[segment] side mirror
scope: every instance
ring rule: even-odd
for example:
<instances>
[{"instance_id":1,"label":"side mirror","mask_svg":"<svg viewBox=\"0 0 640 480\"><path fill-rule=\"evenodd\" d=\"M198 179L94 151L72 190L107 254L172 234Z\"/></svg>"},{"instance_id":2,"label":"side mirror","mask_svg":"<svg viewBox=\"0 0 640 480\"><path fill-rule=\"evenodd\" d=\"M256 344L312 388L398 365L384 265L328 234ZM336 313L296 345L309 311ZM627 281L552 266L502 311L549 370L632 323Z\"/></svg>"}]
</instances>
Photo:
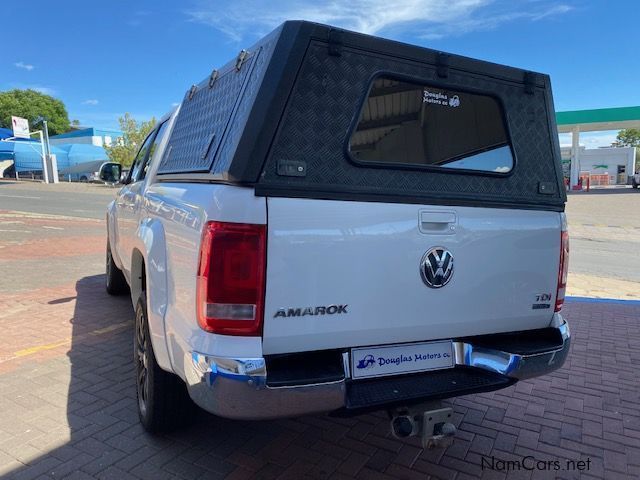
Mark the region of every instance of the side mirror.
<instances>
[{"instance_id":1,"label":"side mirror","mask_svg":"<svg viewBox=\"0 0 640 480\"><path fill-rule=\"evenodd\" d=\"M119 183L122 169L121 165L117 163L112 162L108 162L101 165L99 172L99 179L107 183L112 184Z\"/></svg>"}]
</instances>

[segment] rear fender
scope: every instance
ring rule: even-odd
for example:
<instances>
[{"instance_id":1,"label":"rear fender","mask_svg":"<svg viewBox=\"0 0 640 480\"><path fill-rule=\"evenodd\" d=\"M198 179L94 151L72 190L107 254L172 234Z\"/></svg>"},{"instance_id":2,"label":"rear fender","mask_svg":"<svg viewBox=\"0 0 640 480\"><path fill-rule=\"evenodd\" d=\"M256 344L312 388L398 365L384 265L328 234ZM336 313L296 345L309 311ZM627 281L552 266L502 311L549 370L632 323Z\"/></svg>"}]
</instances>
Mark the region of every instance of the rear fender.
<instances>
[{"instance_id":1,"label":"rear fender","mask_svg":"<svg viewBox=\"0 0 640 480\"><path fill-rule=\"evenodd\" d=\"M156 219L146 219L141 222L137 232L135 246L139 251L143 253L144 259L146 279L146 290L149 326L154 353L160 367L168 371L173 371L167 347L164 321L167 305L167 283L165 237L163 225Z\"/></svg>"}]
</instances>

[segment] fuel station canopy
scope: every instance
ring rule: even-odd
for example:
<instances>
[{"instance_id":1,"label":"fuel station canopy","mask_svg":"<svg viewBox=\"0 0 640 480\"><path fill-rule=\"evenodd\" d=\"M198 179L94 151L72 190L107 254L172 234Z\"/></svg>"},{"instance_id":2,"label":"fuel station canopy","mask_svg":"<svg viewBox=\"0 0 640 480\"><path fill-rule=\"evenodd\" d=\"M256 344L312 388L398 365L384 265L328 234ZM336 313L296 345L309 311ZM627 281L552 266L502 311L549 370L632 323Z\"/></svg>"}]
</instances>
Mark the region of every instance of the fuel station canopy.
<instances>
[{"instance_id":1,"label":"fuel station canopy","mask_svg":"<svg viewBox=\"0 0 640 480\"><path fill-rule=\"evenodd\" d=\"M577 185L580 173L579 150L579 138L580 132L619 130L633 128L640 129L640 106L633 106L629 107L608 108L598 109L557 112L556 117L557 128L559 133L572 133L571 164L571 173L570 182L571 186Z\"/></svg>"}]
</instances>

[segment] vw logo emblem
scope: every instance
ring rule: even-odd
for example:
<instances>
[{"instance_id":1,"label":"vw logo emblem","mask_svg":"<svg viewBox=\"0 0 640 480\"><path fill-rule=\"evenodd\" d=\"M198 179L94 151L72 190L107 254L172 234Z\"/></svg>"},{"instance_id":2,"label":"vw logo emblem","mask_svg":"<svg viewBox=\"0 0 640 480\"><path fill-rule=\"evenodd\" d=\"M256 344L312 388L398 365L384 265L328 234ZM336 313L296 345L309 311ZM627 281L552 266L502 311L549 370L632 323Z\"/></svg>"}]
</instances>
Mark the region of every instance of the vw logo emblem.
<instances>
[{"instance_id":1,"label":"vw logo emblem","mask_svg":"<svg viewBox=\"0 0 640 480\"><path fill-rule=\"evenodd\" d=\"M429 288L440 288L446 285L451 279L453 275L453 256L449 251L442 247L433 247L425 253L420 262L420 273L423 281Z\"/></svg>"}]
</instances>

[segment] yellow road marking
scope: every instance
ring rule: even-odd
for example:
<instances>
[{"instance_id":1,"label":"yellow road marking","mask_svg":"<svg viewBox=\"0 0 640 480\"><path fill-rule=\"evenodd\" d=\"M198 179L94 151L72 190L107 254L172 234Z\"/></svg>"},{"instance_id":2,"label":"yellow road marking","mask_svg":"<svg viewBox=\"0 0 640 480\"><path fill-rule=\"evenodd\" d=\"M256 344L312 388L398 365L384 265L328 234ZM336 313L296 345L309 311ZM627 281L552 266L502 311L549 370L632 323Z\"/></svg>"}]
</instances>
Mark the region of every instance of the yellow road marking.
<instances>
[{"instance_id":1,"label":"yellow road marking","mask_svg":"<svg viewBox=\"0 0 640 480\"><path fill-rule=\"evenodd\" d=\"M59 342L36 346L20 350L14 353L14 357L21 357L31 355L39 352L56 348L70 343L71 341L70 339L59 341Z\"/></svg>"},{"instance_id":2,"label":"yellow road marking","mask_svg":"<svg viewBox=\"0 0 640 480\"><path fill-rule=\"evenodd\" d=\"M130 322L122 322L120 323L111 325L107 327L100 329L98 329L88 333L90 335L99 335L111 332L113 331L130 325Z\"/></svg>"},{"instance_id":3,"label":"yellow road marking","mask_svg":"<svg viewBox=\"0 0 640 480\"><path fill-rule=\"evenodd\" d=\"M67 339L47 344L34 346L14 352L13 355L6 359L1 360L0 363L13 358L29 356L40 352L57 348L62 346L71 344L72 340L70 339ZM112 332L130 326L131 322L126 322L117 323L104 328L94 330L85 334L75 336L73 339L74 342L87 338L89 336L97 336Z\"/></svg>"}]
</instances>

